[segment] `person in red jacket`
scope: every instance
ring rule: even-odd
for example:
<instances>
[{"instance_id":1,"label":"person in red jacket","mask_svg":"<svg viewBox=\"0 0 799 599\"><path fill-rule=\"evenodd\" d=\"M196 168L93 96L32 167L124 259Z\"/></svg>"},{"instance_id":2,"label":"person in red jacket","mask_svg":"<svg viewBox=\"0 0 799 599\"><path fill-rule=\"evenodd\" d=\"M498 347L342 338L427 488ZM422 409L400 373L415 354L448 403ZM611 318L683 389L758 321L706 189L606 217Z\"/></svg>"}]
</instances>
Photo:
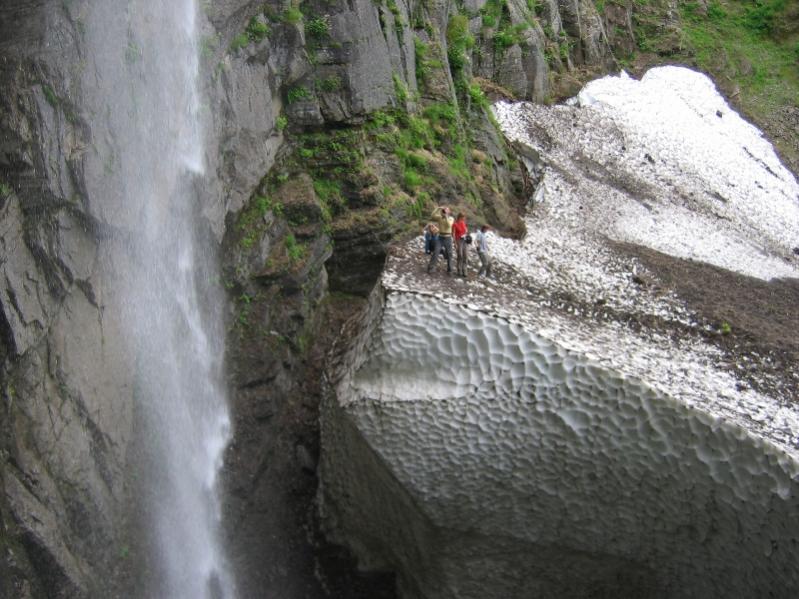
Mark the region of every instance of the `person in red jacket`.
<instances>
[{"instance_id":1,"label":"person in red jacket","mask_svg":"<svg viewBox=\"0 0 799 599\"><path fill-rule=\"evenodd\" d=\"M468 245L466 239L468 231L464 213L459 212L455 222L452 226L452 233L455 244L456 255L457 259L456 265L459 276L466 277L466 270L468 254Z\"/></svg>"}]
</instances>

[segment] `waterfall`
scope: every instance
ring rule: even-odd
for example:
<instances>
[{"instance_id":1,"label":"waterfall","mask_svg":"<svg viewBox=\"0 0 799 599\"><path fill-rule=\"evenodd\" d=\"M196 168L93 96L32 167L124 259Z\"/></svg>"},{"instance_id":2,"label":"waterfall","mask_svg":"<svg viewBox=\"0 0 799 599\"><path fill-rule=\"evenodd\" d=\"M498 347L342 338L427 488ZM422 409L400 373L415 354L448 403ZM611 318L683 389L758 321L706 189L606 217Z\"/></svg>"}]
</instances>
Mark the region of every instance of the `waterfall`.
<instances>
[{"instance_id":1,"label":"waterfall","mask_svg":"<svg viewBox=\"0 0 799 599\"><path fill-rule=\"evenodd\" d=\"M103 216L120 232L123 257L116 258L124 267L125 321L136 372L138 475L134 484L144 551L144 579L137 583L136 594L167 599L231 599L236 594L219 542L220 509L216 480L230 432L223 373L224 334L214 240L201 216L208 174L204 170L205 140L199 86L199 14L195 0L120 0L95 4L88 16L87 36L95 69L88 76L101 92L91 129L102 166Z\"/></svg>"}]
</instances>

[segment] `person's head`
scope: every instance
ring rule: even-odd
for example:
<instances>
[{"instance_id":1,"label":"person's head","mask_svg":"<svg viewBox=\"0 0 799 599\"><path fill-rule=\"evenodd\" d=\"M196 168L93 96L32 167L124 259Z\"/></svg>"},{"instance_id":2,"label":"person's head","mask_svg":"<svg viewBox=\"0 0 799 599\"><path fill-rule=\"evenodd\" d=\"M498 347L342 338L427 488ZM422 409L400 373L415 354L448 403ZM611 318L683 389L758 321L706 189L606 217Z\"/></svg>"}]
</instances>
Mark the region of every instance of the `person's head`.
<instances>
[{"instance_id":1,"label":"person's head","mask_svg":"<svg viewBox=\"0 0 799 599\"><path fill-rule=\"evenodd\" d=\"M465 218L465 214L461 212L460 211L457 215L457 220L462 220Z\"/></svg>"},{"instance_id":2,"label":"person's head","mask_svg":"<svg viewBox=\"0 0 799 599\"><path fill-rule=\"evenodd\" d=\"M481 230L484 233L491 229L489 225L482 225Z\"/></svg>"}]
</instances>

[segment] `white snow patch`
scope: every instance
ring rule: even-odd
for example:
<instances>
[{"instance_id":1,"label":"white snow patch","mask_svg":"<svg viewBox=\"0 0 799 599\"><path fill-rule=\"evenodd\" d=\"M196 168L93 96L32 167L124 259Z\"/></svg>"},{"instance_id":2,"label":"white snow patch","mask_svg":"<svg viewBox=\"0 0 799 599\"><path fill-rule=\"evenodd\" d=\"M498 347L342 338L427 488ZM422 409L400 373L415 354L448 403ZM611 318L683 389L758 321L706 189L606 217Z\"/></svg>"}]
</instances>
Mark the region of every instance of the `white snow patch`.
<instances>
[{"instance_id":1,"label":"white snow patch","mask_svg":"<svg viewBox=\"0 0 799 599\"><path fill-rule=\"evenodd\" d=\"M763 134L731 109L704 75L681 67L662 67L651 70L639 81L623 76L609 76L590 83L578 94L577 108L498 103L493 109L507 137L541 151L547 164L543 184L545 201L552 205L546 216L559 222L577 218L581 230L648 247L677 257L694 259L765 280L777 277L799 277L799 268L791 250L799 244L799 187L793 175L782 165ZM530 217L531 231L538 230L538 214Z\"/></svg>"}]
</instances>

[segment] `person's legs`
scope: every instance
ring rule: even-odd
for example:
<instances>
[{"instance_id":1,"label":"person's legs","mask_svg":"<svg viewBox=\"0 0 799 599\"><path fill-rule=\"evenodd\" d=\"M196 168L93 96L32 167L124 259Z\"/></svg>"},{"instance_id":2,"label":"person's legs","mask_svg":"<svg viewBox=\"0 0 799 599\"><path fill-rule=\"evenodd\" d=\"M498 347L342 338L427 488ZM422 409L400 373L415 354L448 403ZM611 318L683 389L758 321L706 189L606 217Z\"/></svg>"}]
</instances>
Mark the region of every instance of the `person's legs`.
<instances>
[{"instance_id":1,"label":"person's legs","mask_svg":"<svg viewBox=\"0 0 799 599\"><path fill-rule=\"evenodd\" d=\"M489 277L491 276L491 272L492 260L490 255L486 252L484 252L485 264L485 274L488 278Z\"/></svg>"},{"instance_id":2,"label":"person's legs","mask_svg":"<svg viewBox=\"0 0 799 599\"><path fill-rule=\"evenodd\" d=\"M441 249L441 238L438 236L434 236L431 241L433 246L433 249L431 257L427 267L427 273L431 272L437 260L437 258Z\"/></svg>"},{"instance_id":3,"label":"person's legs","mask_svg":"<svg viewBox=\"0 0 799 599\"><path fill-rule=\"evenodd\" d=\"M465 275L465 255L466 245L465 240L462 238L457 241L457 269L459 275Z\"/></svg>"},{"instance_id":4,"label":"person's legs","mask_svg":"<svg viewBox=\"0 0 799 599\"><path fill-rule=\"evenodd\" d=\"M487 270L487 257L485 253L478 251L478 256L481 262L481 266L477 276L481 276L485 274Z\"/></svg>"},{"instance_id":5,"label":"person's legs","mask_svg":"<svg viewBox=\"0 0 799 599\"><path fill-rule=\"evenodd\" d=\"M467 271L466 273L468 261L469 246L464 239L462 245L462 274L465 278L467 275Z\"/></svg>"},{"instance_id":6,"label":"person's legs","mask_svg":"<svg viewBox=\"0 0 799 599\"><path fill-rule=\"evenodd\" d=\"M452 238L449 236L444 237L442 242L444 247L446 260L447 260L447 272L450 273L451 271L451 267L452 249L453 251L452 242Z\"/></svg>"}]
</instances>

